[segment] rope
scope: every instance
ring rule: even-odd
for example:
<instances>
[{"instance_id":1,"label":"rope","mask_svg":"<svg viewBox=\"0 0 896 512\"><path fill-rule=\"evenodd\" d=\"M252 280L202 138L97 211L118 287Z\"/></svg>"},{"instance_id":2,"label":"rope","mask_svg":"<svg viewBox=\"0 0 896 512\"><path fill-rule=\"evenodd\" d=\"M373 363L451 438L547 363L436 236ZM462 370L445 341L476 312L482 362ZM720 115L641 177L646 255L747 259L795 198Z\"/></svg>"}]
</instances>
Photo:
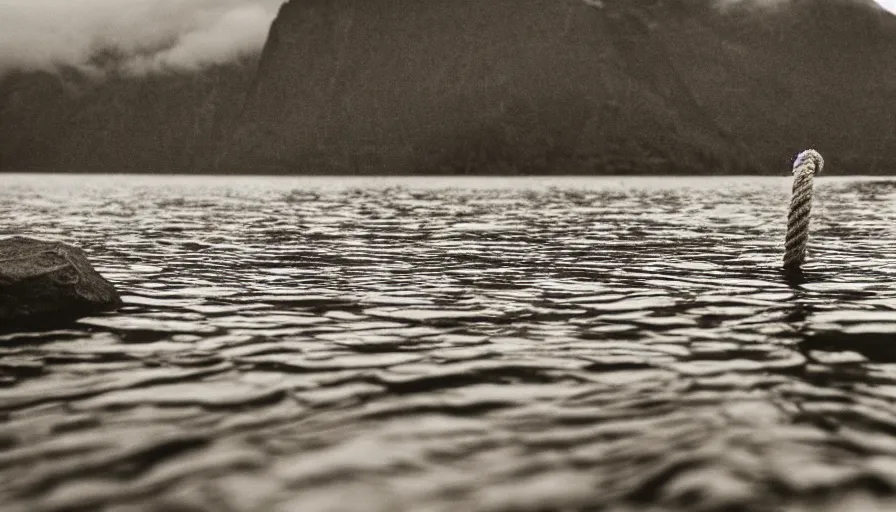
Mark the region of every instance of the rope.
<instances>
[{"instance_id":1,"label":"rope","mask_svg":"<svg viewBox=\"0 0 896 512\"><path fill-rule=\"evenodd\" d=\"M794 162L793 169L794 178L791 201L788 219L783 265L786 270L797 270L805 260L808 239L814 175L823 169L824 161L821 155L817 151L809 149L799 154Z\"/></svg>"}]
</instances>

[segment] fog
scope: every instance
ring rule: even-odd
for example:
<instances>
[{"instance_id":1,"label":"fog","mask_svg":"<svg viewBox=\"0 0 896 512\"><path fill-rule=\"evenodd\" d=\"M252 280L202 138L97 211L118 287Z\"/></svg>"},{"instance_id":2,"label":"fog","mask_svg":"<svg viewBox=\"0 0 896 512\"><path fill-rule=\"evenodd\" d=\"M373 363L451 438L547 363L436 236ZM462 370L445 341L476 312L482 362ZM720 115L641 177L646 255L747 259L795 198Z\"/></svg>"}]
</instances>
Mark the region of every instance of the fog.
<instances>
[{"instance_id":1,"label":"fog","mask_svg":"<svg viewBox=\"0 0 896 512\"><path fill-rule=\"evenodd\" d=\"M717 4L723 7L734 5L741 5L746 4L764 7L772 7L785 5L792 0L717 0ZM874 0L872 1L885 10L892 12L896 12L896 0ZM816 0L823 3L826 0Z\"/></svg>"},{"instance_id":2,"label":"fog","mask_svg":"<svg viewBox=\"0 0 896 512\"><path fill-rule=\"evenodd\" d=\"M232 60L260 50L266 39L270 25L282 0L0 0L0 74L15 69L52 71L61 67L76 67L88 72L101 72L104 68L112 67L135 74L174 69L195 69Z\"/></svg>"}]
</instances>

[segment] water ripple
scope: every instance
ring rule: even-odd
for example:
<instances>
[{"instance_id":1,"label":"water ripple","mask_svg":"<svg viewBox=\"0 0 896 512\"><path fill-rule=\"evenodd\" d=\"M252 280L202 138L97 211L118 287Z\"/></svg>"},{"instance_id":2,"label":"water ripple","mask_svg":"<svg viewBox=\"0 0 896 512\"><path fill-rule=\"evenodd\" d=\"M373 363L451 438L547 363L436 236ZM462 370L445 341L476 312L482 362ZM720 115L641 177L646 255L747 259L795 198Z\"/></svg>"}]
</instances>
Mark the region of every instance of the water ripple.
<instances>
[{"instance_id":1,"label":"water ripple","mask_svg":"<svg viewBox=\"0 0 896 512\"><path fill-rule=\"evenodd\" d=\"M787 280L778 270L789 189L788 178L652 179L627 178L445 179L90 177L4 175L0 180L0 232L62 239L85 247L98 268L123 291L125 306L119 313L86 318L64 330L0 333L0 502L10 511L113 510L364 511L725 510L888 510L896 506L896 235L896 181L834 178L819 179L809 263L800 279Z\"/></svg>"}]
</instances>

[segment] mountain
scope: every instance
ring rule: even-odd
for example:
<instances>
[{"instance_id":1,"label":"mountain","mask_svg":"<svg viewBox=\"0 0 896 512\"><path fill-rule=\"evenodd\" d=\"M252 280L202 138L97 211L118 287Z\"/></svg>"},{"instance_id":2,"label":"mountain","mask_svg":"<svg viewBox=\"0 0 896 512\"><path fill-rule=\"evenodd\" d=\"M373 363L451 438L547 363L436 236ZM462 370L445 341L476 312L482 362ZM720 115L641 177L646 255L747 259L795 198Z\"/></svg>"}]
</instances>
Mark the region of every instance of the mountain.
<instances>
[{"instance_id":1,"label":"mountain","mask_svg":"<svg viewBox=\"0 0 896 512\"><path fill-rule=\"evenodd\" d=\"M178 173L213 169L220 142L228 130L234 130L258 59L248 60L207 69L201 73L179 72L142 76L110 73L99 79L72 68L60 73L35 72L10 74L0 81L0 171L123 172Z\"/></svg>"},{"instance_id":2,"label":"mountain","mask_svg":"<svg viewBox=\"0 0 896 512\"><path fill-rule=\"evenodd\" d=\"M74 95L51 85L51 77L19 77L19 93L0 95L0 168L115 169L184 172L368 173L607 173L785 174L795 153L811 146L827 157L826 173L896 174L896 18L869 0L460 0L425 2L413 0L291 0L282 6L258 62L210 70L203 74L120 79Z\"/></svg>"}]
</instances>

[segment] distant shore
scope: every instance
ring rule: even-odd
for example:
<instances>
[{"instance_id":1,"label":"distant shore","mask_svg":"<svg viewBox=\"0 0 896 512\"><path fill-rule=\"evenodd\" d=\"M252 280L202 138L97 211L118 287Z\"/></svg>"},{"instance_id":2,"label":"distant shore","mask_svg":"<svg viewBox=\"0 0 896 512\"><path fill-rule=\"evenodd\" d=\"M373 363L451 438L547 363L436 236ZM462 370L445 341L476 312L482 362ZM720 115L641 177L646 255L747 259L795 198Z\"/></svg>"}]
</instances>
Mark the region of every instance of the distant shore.
<instances>
[{"instance_id":1,"label":"distant shore","mask_svg":"<svg viewBox=\"0 0 896 512\"><path fill-rule=\"evenodd\" d=\"M318 23L305 2L287 2L280 10L261 54L194 72L180 71L137 76L111 72L99 81L75 69L11 74L0 79L0 171L298 175L784 175L798 152L813 147L826 157L825 175L896 175L896 134L893 130L896 56L896 17L867 1L799 0L764 11L745 1L720 10L711 0L584 3L580 0L526 0L494 3L475 0L428 4L403 13L403 3L328 2ZM350 23L358 15L365 23Z\"/></svg>"}]
</instances>

